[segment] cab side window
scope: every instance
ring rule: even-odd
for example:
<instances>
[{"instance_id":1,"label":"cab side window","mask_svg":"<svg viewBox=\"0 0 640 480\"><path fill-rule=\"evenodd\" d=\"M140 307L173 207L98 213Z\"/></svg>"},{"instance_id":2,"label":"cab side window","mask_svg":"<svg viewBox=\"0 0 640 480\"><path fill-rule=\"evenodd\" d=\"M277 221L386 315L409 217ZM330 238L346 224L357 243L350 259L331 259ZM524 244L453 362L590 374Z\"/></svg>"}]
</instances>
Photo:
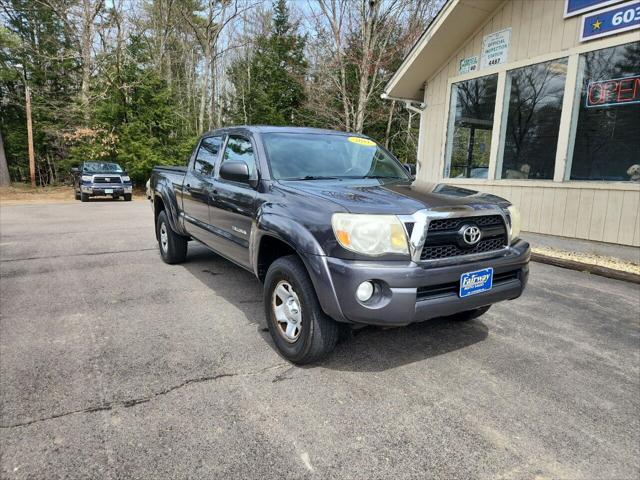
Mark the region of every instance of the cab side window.
<instances>
[{"instance_id":1,"label":"cab side window","mask_svg":"<svg viewBox=\"0 0 640 480\"><path fill-rule=\"evenodd\" d=\"M222 144L222 136L206 137L202 140L194 162L194 170L204 176L209 176L213 175L215 163L219 155Z\"/></svg>"},{"instance_id":2,"label":"cab side window","mask_svg":"<svg viewBox=\"0 0 640 480\"><path fill-rule=\"evenodd\" d=\"M229 139L226 146L222 161L223 164L226 161L240 161L247 164L249 171L249 177L252 179L256 178L256 164L254 151L251 142L246 138L236 135L230 135Z\"/></svg>"}]
</instances>

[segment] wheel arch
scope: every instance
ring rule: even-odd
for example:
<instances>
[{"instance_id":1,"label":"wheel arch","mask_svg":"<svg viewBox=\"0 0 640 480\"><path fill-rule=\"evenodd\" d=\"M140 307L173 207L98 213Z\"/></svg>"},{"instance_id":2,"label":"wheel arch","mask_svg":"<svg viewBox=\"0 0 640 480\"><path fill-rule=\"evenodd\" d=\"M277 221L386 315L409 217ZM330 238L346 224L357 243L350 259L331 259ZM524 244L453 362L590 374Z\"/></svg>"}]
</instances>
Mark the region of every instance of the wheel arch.
<instances>
[{"instance_id":1,"label":"wheel arch","mask_svg":"<svg viewBox=\"0 0 640 480\"><path fill-rule=\"evenodd\" d=\"M328 267L326 259L326 254L315 238L303 225L288 218L278 215L261 215L254 227L251 245L251 251L252 263L256 276L263 282L269 267L274 261L285 255L294 254L300 258L310 278L321 306L325 313L336 320L346 322L341 310Z\"/></svg>"}]
</instances>

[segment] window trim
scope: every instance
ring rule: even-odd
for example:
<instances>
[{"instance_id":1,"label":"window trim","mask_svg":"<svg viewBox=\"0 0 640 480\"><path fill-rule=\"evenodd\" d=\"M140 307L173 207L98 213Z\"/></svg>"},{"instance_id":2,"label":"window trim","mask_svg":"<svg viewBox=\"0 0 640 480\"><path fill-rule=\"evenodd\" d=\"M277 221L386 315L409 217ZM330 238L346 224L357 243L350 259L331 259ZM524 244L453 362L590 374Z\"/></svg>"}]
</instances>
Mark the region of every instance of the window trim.
<instances>
[{"instance_id":1,"label":"window trim","mask_svg":"<svg viewBox=\"0 0 640 480\"><path fill-rule=\"evenodd\" d=\"M577 121L575 95L579 93L578 85L579 61L580 55L589 52L619 46L638 41L636 30L596 40L588 41L566 50L556 51L537 56L447 78L442 122L441 149L436 174L445 181L479 184L511 185L514 180L497 178L497 166L501 145L501 138L492 136L492 143L490 151L488 178L484 179L451 178L444 175L447 162L447 148L449 132L449 121L453 84L498 73L493 135L502 133L506 77L507 71L537 64L560 58L568 58L568 66L558 140L553 179L530 179L520 181L550 185L560 183L564 185L572 181L591 189L594 184L619 185L632 185L637 191L638 185L628 181L569 180L571 166L573 143ZM442 73L441 69L434 74L433 79ZM457 59L459 51L450 58ZM425 133L421 130L421 137Z\"/></svg>"}]
</instances>

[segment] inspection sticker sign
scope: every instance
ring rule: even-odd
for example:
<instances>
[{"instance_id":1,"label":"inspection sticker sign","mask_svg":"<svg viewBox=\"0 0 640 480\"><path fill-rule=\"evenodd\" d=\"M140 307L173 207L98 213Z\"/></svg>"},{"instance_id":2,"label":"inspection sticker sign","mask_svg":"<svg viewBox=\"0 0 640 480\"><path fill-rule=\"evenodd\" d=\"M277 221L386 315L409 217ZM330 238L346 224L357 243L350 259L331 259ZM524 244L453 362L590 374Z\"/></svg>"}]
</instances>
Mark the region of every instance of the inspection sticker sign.
<instances>
[{"instance_id":1,"label":"inspection sticker sign","mask_svg":"<svg viewBox=\"0 0 640 480\"><path fill-rule=\"evenodd\" d=\"M506 63L508 59L508 53L512 29L510 27L501 31L493 33L484 37L483 41L481 59L481 68L492 67L501 64Z\"/></svg>"},{"instance_id":2,"label":"inspection sticker sign","mask_svg":"<svg viewBox=\"0 0 640 480\"><path fill-rule=\"evenodd\" d=\"M587 14L582 17L580 33L580 41L586 41L640 28L640 0L635 0Z\"/></svg>"},{"instance_id":3,"label":"inspection sticker sign","mask_svg":"<svg viewBox=\"0 0 640 480\"><path fill-rule=\"evenodd\" d=\"M472 56L474 57L465 58L460 61L459 74L464 74L472 72L478 69L478 56Z\"/></svg>"}]
</instances>

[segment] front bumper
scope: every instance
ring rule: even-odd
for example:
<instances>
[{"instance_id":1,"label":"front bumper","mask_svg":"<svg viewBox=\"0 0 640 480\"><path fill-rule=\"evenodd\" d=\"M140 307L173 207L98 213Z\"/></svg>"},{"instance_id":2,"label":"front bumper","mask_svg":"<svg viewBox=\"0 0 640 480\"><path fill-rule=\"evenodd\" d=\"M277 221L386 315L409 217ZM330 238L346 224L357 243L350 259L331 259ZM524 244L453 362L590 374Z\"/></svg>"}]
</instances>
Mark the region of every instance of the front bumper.
<instances>
[{"instance_id":1,"label":"front bumper","mask_svg":"<svg viewBox=\"0 0 640 480\"><path fill-rule=\"evenodd\" d=\"M104 185L106 184L97 185L81 185L81 192L87 194L91 196L100 196L117 195L132 194L132 185ZM107 193L110 189L111 193Z\"/></svg>"},{"instance_id":2,"label":"front bumper","mask_svg":"<svg viewBox=\"0 0 640 480\"><path fill-rule=\"evenodd\" d=\"M345 322L389 326L401 326L437 317L450 315L507 300L514 299L520 296L528 280L530 248L528 243L520 240L494 257L470 261L461 261L445 266L425 266L411 262L369 261L350 261L329 257L322 257L321 263L312 274L320 302L325 312L337 320ZM494 282L491 290L461 299L458 294L458 284L461 274L483 269L488 267L494 268ZM380 293L373 302L362 303L356 299L355 292L358 284L371 279L381 286ZM324 271L328 278L316 278Z\"/></svg>"}]
</instances>

